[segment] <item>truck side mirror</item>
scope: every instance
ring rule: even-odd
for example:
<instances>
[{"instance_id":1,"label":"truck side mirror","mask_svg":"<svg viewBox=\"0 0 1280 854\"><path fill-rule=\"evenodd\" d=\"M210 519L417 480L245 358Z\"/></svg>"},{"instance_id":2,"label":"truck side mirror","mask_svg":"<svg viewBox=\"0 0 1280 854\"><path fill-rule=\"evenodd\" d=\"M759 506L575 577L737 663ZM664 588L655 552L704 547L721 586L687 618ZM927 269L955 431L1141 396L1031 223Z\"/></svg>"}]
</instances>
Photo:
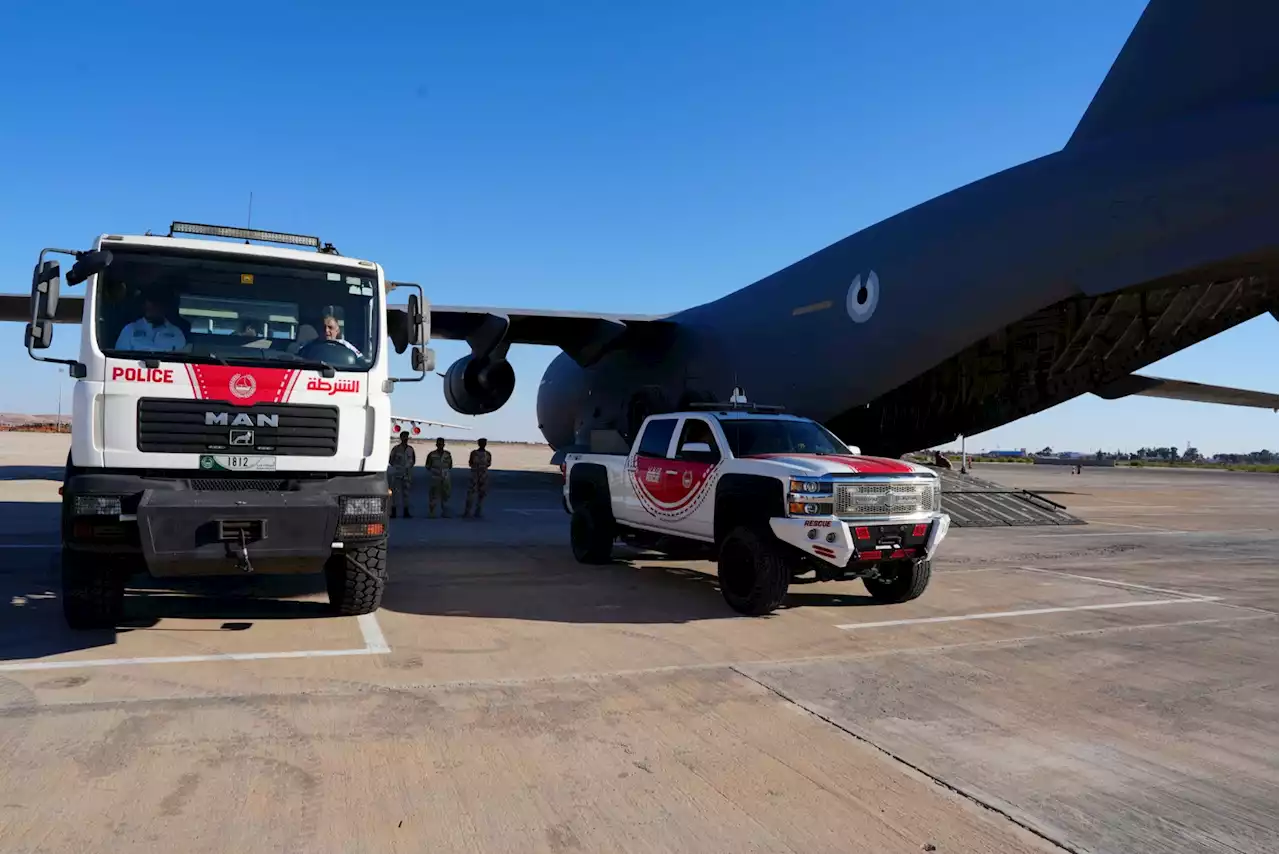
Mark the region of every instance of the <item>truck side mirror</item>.
<instances>
[{"instance_id":1,"label":"truck side mirror","mask_svg":"<svg viewBox=\"0 0 1280 854\"><path fill-rule=\"evenodd\" d=\"M27 324L25 335L27 349L48 349L51 345L53 334L53 320L38 320L33 324Z\"/></svg>"},{"instance_id":2,"label":"truck side mirror","mask_svg":"<svg viewBox=\"0 0 1280 854\"><path fill-rule=\"evenodd\" d=\"M85 281L91 276L102 272L112 263L113 257L109 250L96 250L81 254L67 275L67 285L72 286L77 285Z\"/></svg>"},{"instance_id":3,"label":"truck side mirror","mask_svg":"<svg viewBox=\"0 0 1280 854\"><path fill-rule=\"evenodd\" d=\"M415 346L428 343L430 339L430 310L426 300L415 294L411 294L408 299L407 309L408 319L408 343Z\"/></svg>"},{"instance_id":4,"label":"truck side mirror","mask_svg":"<svg viewBox=\"0 0 1280 854\"><path fill-rule=\"evenodd\" d=\"M39 264L33 274L32 293L33 314L39 319L55 320L60 290L60 266L56 260L46 260Z\"/></svg>"},{"instance_id":5,"label":"truck side mirror","mask_svg":"<svg viewBox=\"0 0 1280 854\"><path fill-rule=\"evenodd\" d=\"M433 349L421 346L415 346L411 353L411 365L414 371L421 373L425 373L433 371L435 366L435 354Z\"/></svg>"}]
</instances>

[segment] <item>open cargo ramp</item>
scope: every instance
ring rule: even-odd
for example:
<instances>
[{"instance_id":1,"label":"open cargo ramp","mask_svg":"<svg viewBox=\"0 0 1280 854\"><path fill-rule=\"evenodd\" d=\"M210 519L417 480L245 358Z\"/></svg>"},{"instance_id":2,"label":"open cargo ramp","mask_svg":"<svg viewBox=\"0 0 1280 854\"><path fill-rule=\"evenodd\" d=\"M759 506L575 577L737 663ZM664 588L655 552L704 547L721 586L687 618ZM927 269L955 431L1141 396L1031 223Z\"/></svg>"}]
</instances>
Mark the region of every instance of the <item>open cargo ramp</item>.
<instances>
[{"instance_id":1,"label":"open cargo ramp","mask_svg":"<svg viewBox=\"0 0 1280 854\"><path fill-rule=\"evenodd\" d=\"M942 480L942 510L950 515L954 527L1036 526L1043 525L1081 525L1087 523L1067 512L1065 506L1037 493L1021 489L1015 489L952 470L936 469Z\"/></svg>"}]
</instances>

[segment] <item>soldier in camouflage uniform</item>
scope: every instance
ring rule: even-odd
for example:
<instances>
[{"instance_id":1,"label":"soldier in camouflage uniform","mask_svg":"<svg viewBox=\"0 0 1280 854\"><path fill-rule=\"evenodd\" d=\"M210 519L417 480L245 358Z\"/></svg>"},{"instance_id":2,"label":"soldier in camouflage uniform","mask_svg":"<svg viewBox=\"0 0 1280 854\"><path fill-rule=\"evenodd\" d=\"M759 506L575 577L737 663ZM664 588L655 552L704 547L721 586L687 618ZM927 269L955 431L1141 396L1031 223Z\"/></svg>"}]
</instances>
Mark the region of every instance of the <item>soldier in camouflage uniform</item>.
<instances>
[{"instance_id":1,"label":"soldier in camouflage uniform","mask_svg":"<svg viewBox=\"0 0 1280 854\"><path fill-rule=\"evenodd\" d=\"M450 476L453 465L451 453L444 449L445 441L442 437L436 439L436 449L427 455L425 464L430 476L428 517L434 517L437 500L440 500L442 517L450 517L448 506L451 492L451 483Z\"/></svg>"},{"instance_id":2,"label":"soldier in camouflage uniform","mask_svg":"<svg viewBox=\"0 0 1280 854\"><path fill-rule=\"evenodd\" d=\"M402 504L405 518L411 518L410 507L410 495L412 483L412 472L416 462L416 453L409 443L409 432L400 432L400 443L392 448L389 461L388 479L391 490L391 503L390 518L396 518L398 506Z\"/></svg>"},{"instance_id":3,"label":"soldier in camouflage uniform","mask_svg":"<svg viewBox=\"0 0 1280 854\"><path fill-rule=\"evenodd\" d=\"M481 518L483 501L487 494L488 473L492 460L491 453L486 450L487 440L481 437L478 441L478 448L470 453L469 464L471 475L463 516L471 516L473 502L475 507L475 518Z\"/></svg>"}]
</instances>

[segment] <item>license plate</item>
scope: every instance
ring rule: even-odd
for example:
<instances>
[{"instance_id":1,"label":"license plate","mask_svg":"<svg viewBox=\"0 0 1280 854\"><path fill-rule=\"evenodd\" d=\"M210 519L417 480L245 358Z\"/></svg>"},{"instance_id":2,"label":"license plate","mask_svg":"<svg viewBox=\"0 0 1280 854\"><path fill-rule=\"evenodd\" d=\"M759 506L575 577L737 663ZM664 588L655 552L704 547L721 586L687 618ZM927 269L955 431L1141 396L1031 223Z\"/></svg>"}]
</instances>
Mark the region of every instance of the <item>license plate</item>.
<instances>
[{"instance_id":1,"label":"license plate","mask_svg":"<svg viewBox=\"0 0 1280 854\"><path fill-rule=\"evenodd\" d=\"M276 456L223 455L200 455L200 469L211 471L274 471L276 467Z\"/></svg>"}]
</instances>

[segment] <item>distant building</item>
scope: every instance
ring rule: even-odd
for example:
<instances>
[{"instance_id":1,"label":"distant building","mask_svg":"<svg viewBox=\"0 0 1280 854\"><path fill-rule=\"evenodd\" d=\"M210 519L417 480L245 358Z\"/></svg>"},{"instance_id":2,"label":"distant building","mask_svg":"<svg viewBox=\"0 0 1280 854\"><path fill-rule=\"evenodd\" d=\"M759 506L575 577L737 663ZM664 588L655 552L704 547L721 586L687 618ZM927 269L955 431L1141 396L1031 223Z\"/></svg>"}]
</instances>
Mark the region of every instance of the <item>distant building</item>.
<instances>
[{"instance_id":1,"label":"distant building","mask_svg":"<svg viewBox=\"0 0 1280 854\"><path fill-rule=\"evenodd\" d=\"M982 456L993 457L1022 458L1028 456L1026 448L1016 450L992 450L982 452Z\"/></svg>"}]
</instances>

